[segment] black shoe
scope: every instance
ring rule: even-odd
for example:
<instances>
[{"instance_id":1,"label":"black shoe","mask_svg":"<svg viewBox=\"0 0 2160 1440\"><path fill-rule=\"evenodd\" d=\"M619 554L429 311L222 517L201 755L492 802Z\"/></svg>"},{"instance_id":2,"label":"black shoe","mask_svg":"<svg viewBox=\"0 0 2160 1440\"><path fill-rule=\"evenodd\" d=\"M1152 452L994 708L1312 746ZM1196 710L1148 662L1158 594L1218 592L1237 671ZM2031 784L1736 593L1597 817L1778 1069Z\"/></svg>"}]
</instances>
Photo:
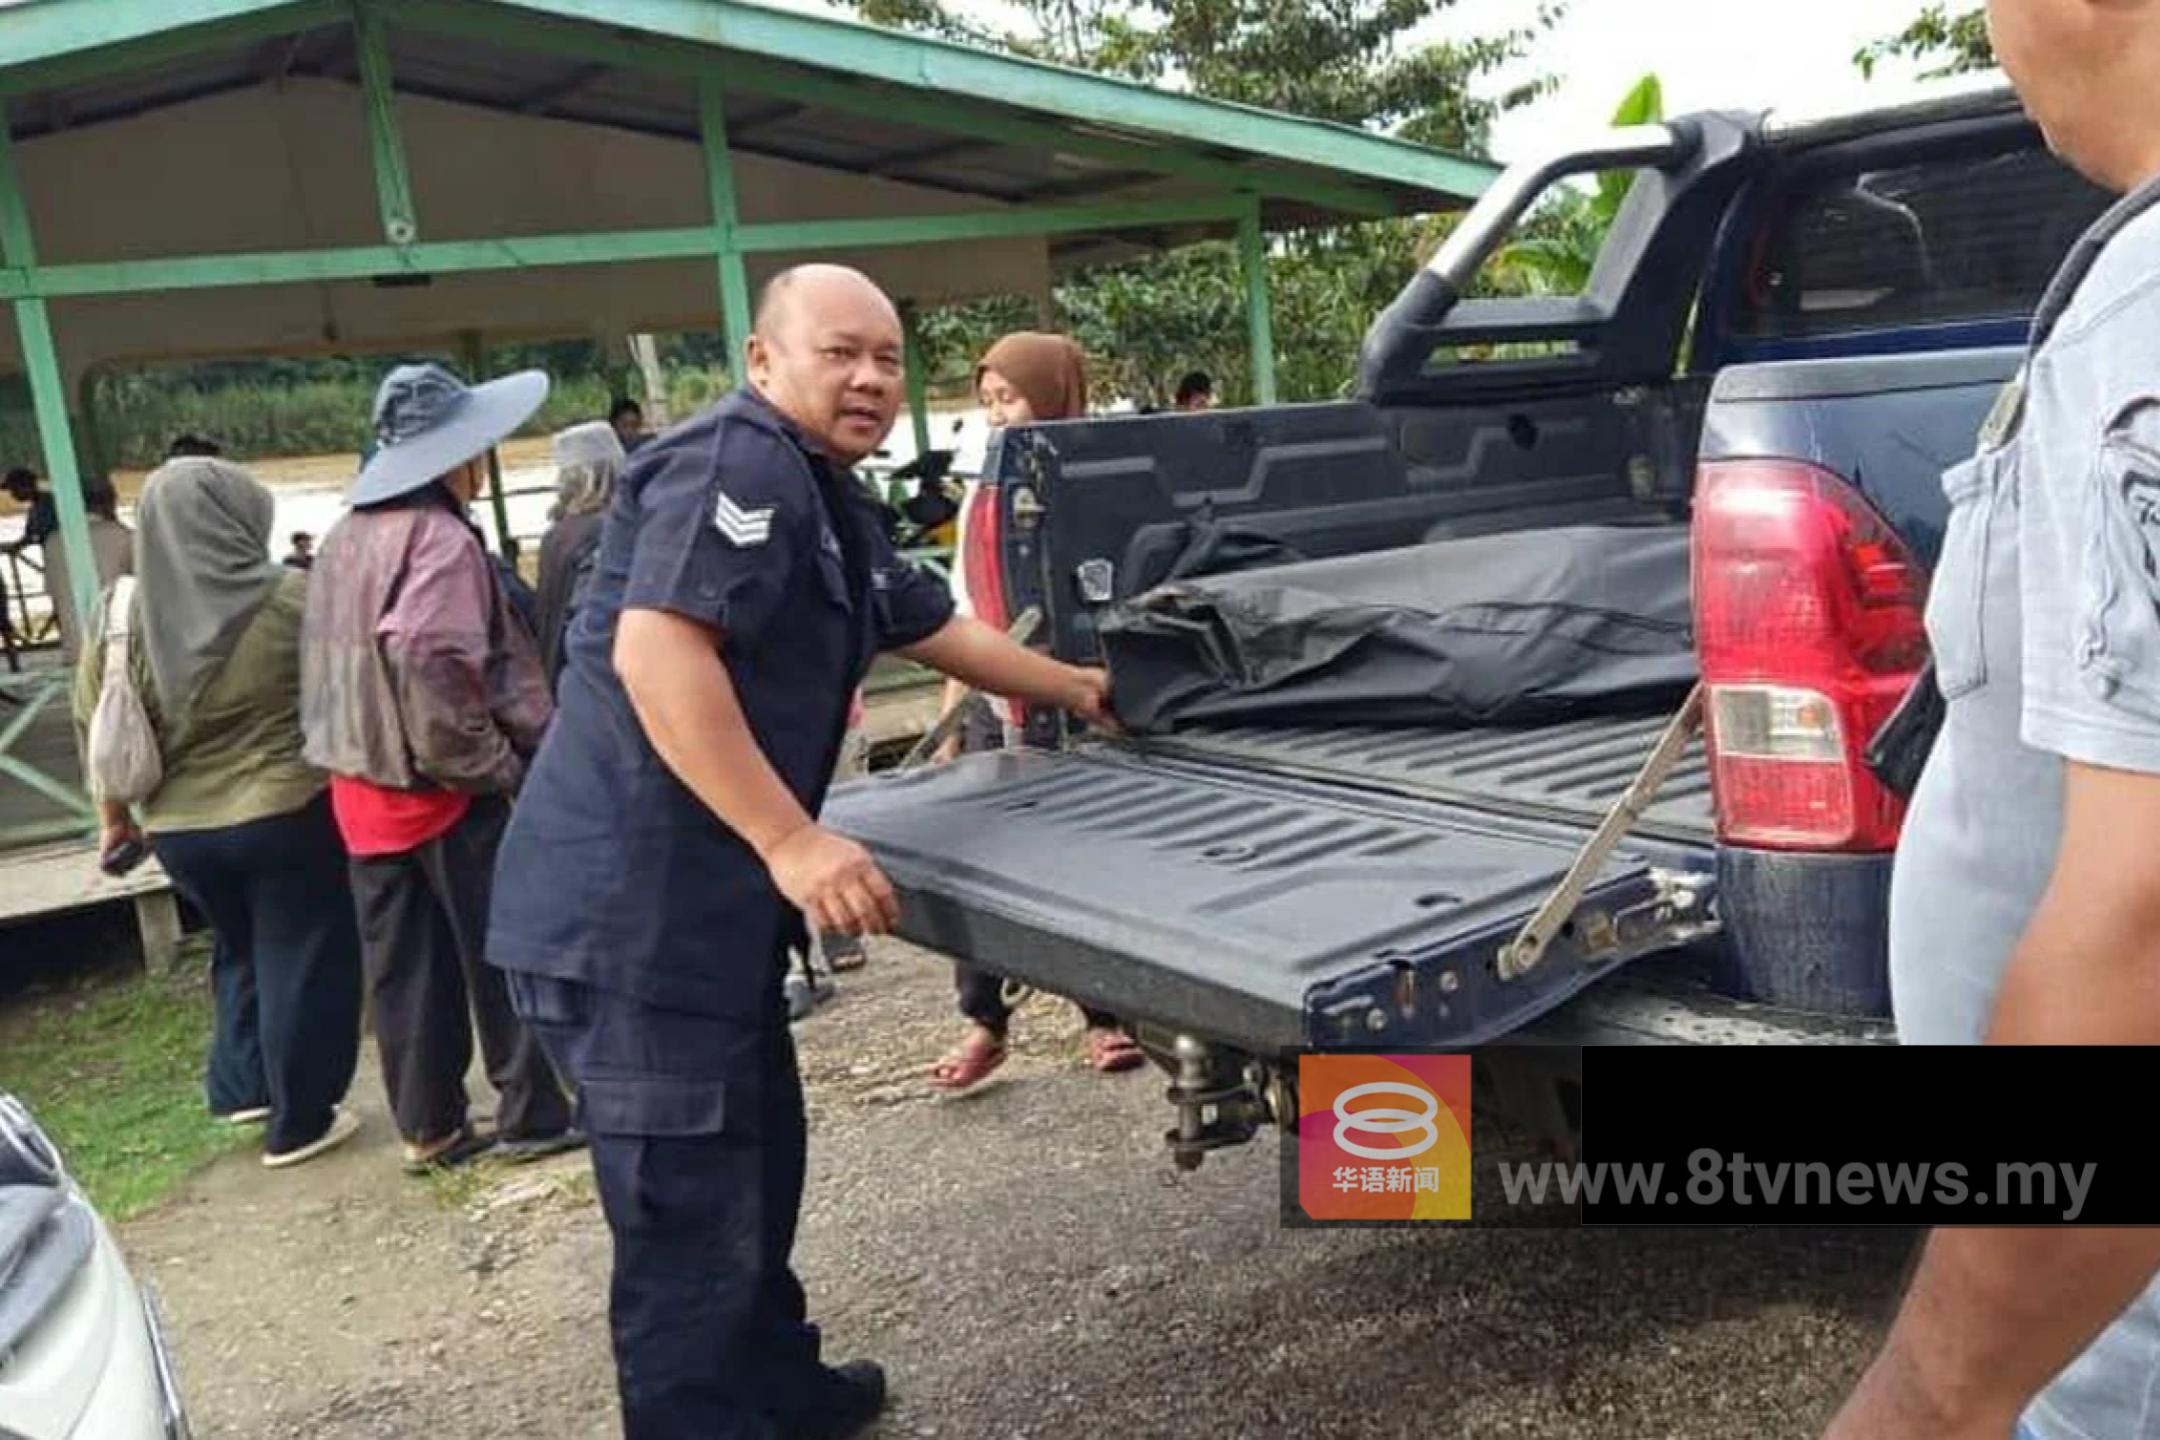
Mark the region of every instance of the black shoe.
<instances>
[{"instance_id":1,"label":"black shoe","mask_svg":"<svg viewBox=\"0 0 2160 1440\"><path fill-rule=\"evenodd\" d=\"M580 1130L573 1127L552 1134L512 1139L498 1139L495 1149L496 1156L508 1164L521 1164L587 1147L587 1139Z\"/></svg>"},{"instance_id":2,"label":"black shoe","mask_svg":"<svg viewBox=\"0 0 2160 1440\"><path fill-rule=\"evenodd\" d=\"M794 1433L796 1440L848 1440L875 1422L887 1404L888 1390L885 1372L876 1362L858 1360L824 1370L825 1388L818 1402L805 1413Z\"/></svg>"}]
</instances>

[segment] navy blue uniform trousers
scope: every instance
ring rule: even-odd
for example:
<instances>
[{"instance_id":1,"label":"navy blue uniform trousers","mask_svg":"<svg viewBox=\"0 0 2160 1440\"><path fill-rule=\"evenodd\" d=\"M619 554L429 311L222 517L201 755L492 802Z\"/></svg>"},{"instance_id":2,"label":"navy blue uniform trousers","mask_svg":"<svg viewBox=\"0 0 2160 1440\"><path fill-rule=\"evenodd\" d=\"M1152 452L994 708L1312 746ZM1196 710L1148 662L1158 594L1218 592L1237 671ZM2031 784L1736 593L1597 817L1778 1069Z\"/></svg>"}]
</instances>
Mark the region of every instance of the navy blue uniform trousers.
<instances>
[{"instance_id":1,"label":"navy blue uniform trousers","mask_svg":"<svg viewBox=\"0 0 2160 1440\"><path fill-rule=\"evenodd\" d=\"M805 1321L805 1296L790 1263L805 1173L806 1121L794 1049L784 1018L760 1026L649 1006L620 993L516 971L509 973L512 1002L577 1092L603 1209L615 1241L610 1320L627 1440L766 1440L789 1436L828 1393L816 1329Z\"/></svg>"}]
</instances>

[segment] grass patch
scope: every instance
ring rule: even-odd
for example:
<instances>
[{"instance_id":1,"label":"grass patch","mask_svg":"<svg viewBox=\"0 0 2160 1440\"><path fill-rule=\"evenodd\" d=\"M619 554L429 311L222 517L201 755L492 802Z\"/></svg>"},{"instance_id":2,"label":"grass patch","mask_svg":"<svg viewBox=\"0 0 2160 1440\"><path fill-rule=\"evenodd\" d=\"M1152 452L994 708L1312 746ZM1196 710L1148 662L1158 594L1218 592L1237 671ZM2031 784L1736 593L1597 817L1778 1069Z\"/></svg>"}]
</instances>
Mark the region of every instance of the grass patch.
<instances>
[{"instance_id":1,"label":"grass patch","mask_svg":"<svg viewBox=\"0 0 2160 1440\"><path fill-rule=\"evenodd\" d=\"M189 1174L219 1154L258 1139L258 1131L238 1131L207 1114L201 1078L212 1029L207 937L188 946L171 975L97 976L54 992L18 1000L0 1019L0 1086L23 1099L58 1145L71 1172L107 1220L123 1220L153 1206Z\"/></svg>"}]
</instances>

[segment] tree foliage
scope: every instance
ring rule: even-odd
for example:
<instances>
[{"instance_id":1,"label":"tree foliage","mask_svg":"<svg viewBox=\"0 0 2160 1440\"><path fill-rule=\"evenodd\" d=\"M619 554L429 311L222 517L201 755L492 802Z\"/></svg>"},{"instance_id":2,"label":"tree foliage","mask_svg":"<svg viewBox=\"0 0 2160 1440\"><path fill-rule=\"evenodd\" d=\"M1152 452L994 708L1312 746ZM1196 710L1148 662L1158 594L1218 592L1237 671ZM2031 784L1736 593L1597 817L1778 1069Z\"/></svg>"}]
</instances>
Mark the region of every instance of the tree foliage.
<instances>
[{"instance_id":1,"label":"tree foliage","mask_svg":"<svg viewBox=\"0 0 2160 1440\"><path fill-rule=\"evenodd\" d=\"M1502 248L1489 265L1492 281L1506 291L1574 295L1584 292L1606 236L1635 178L1633 171L1621 170L1599 174L1595 190L1589 192L1567 185L1556 187L1537 213L1524 224L1522 236ZM1653 74L1642 77L1623 99L1609 121L1616 127L1655 123L1665 118L1660 77Z\"/></svg>"},{"instance_id":2,"label":"tree foliage","mask_svg":"<svg viewBox=\"0 0 2160 1440\"><path fill-rule=\"evenodd\" d=\"M1005 25L987 25L945 0L852 0L864 19L1209 96L1390 133L1422 143L1482 154L1494 118L1549 88L1542 79L1490 96L1478 83L1521 58L1559 8L1541 7L1527 24L1499 35L1418 45L1406 38L1455 0L1012 0ZM1060 322L1089 351L1098 394L1148 405L1167 404L1179 376L1193 368L1207 370L1229 403L1250 399L1246 290L1234 246L1213 242L1070 275L1055 290ZM1449 216L1367 222L1278 237L1271 242L1270 273L1279 394L1290 399L1330 398L1351 378L1361 334L1454 221ZM1031 306L1020 300L990 300L936 310L923 317L923 344L934 385L944 389L969 384L973 360L999 333L1040 323Z\"/></svg>"},{"instance_id":3,"label":"tree foliage","mask_svg":"<svg viewBox=\"0 0 2160 1440\"><path fill-rule=\"evenodd\" d=\"M1471 85L1517 59L1560 12L1556 3L1538 7L1528 22L1500 35L1411 45L1406 36L1452 6L1456 0L1012 0L1005 8L1009 24L983 24L947 0L852 0L866 20L1226 100L1392 133L1426 144L1481 152L1494 116L1544 91L1550 82L1534 80L1496 97L1475 94Z\"/></svg>"},{"instance_id":4,"label":"tree foliage","mask_svg":"<svg viewBox=\"0 0 2160 1440\"><path fill-rule=\"evenodd\" d=\"M1929 66L1922 73L1930 78L1975 72L1993 68L1996 63L1988 35L1983 7L1976 5L1955 6L1936 0L1900 32L1870 43L1856 54L1855 62L1864 74L1872 75L1876 67L1886 59L1909 59Z\"/></svg>"}]
</instances>

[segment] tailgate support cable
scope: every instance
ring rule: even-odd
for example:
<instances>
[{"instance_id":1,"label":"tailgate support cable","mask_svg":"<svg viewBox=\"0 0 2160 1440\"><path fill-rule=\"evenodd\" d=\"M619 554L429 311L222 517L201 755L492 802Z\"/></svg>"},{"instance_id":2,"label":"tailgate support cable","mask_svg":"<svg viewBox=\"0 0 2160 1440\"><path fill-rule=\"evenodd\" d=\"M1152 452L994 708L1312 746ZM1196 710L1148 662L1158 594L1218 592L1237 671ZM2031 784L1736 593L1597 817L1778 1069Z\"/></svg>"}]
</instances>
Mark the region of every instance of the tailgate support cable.
<instances>
[{"instance_id":1,"label":"tailgate support cable","mask_svg":"<svg viewBox=\"0 0 2160 1440\"><path fill-rule=\"evenodd\" d=\"M1521 978L1540 963L1625 835L1639 821L1703 724L1704 688L1699 681L1668 725L1618 802L1609 810L1557 885L1512 941L1502 947L1497 958L1497 974L1503 981Z\"/></svg>"}]
</instances>

